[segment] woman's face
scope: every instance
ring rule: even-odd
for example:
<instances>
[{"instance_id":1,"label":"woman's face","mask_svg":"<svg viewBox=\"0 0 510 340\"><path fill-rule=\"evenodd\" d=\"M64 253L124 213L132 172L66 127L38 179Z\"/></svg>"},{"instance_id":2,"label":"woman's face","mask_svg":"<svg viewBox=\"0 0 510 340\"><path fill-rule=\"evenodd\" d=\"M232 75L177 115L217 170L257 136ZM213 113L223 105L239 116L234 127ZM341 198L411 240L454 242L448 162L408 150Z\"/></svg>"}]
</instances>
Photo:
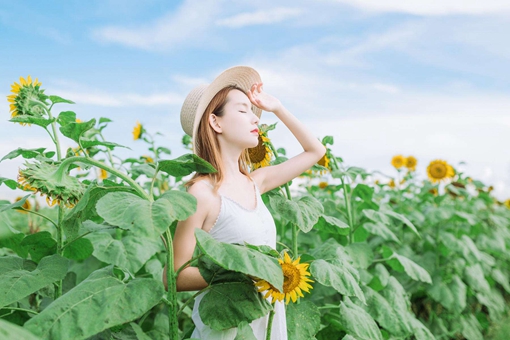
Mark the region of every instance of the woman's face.
<instances>
[{"instance_id":1,"label":"woman's face","mask_svg":"<svg viewBox=\"0 0 510 340\"><path fill-rule=\"evenodd\" d=\"M248 97L241 91L234 89L228 93L223 116L216 118L221 128L221 133L226 142L238 144L242 148L251 148L257 146L258 142L258 126L259 118L251 110L252 105Z\"/></svg>"}]
</instances>

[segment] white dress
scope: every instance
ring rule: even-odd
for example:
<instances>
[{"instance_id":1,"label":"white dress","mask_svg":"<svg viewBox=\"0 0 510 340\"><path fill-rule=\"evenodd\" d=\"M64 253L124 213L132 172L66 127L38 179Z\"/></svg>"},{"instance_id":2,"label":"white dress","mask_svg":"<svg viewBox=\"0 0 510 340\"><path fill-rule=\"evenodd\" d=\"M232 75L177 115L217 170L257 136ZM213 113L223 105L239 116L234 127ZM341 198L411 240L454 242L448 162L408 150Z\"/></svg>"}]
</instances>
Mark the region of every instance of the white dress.
<instances>
[{"instance_id":1,"label":"white dress","mask_svg":"<svg viewBox=\"0 0 510 340\"><path fill-rule=\"evenodd\" d=\"M215 223L209 232L211 236L217 240L228 243L235 243L244 244L244 242L256 245L266 245L276 249L276 228L272 216L264 204L257 186L253 180L257 204L256 208L252 210L247 209L232 199L220 194L221 203L220 207L220 211ZM190 338L213 340L231 340L235 339L237 332L237 328L233 328L221 331L217 331L212 329L203 323L200 317L198 308L201 301L206 292L196 297L192 314L192 319L196 327ZM284 302L277 301L274 306L275 310L272 325L271 340L287 340L287 334L285 308ZM265 340L269 314L251 322L250 325L257 340ZM218 310L221 311L221 306L218 306ZM267 300L271 300L270 296Z\"/></svg>"}]
</instances>

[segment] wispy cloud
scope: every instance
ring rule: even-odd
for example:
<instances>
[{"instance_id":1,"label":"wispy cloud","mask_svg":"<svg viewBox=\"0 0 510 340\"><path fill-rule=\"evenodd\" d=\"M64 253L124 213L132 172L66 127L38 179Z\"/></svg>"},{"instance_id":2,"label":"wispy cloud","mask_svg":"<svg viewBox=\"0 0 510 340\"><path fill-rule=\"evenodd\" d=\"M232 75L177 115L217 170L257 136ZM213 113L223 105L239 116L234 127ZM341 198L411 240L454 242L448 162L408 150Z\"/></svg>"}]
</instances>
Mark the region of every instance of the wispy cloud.
<instances>
[{"instance_id":1,"label":"wispy cloud","mask_svg":"<svg viewBox=\"0 0 510 340\"><path fill-rule=\"evenodd\" d=\"M224 26L234 28L238 28L255 25L263 25L279 23L299 16L303 14L305 10L298 8L294 8L278 7L280 8L275 8L250 12L241 13L227 18L216 21L217 26Z\"/></svg>"},{"instance_id":2,"label":"wispy cloud","mask_svg":"<svg viewBox=\"0 0 510 340\"><path fill-rule=\"evenodd\" d=\"M499 14L510 11L510 2L503 0L488 0L484 1L476 0L431 0L427 1L419 0L408 0L404 1L398 0L335 0L336 2L350 5L367 11L378 12L395 12L426 16L463 14L472 15Z\"/></svg>"},{"instance_id":3,"label":"wispy cloud","mask_svg":"<svg viewBox=\"0 0 510 340\"><path fill-rule=\"evenodd\" d=\"M94 30L92 34L93 38L103 42L115 43L127 46L148 50L166 50L173 47L203 42L206 33L209 27L213 25L213 20L221 5L216 1L209 1L187 0L174 12L169 13L153 22L146 25L133 27L108 26Z\"/></svg>"},{"instance_id":4,"label":"wispy cloud","mask_svg":"<svg viewBox=\"0 0 510 340\"><path fill-rule=\"evenodd\" d=\"M71 91L67 91L63 89L57 89L54 92L65 98L70 98L78 104L108 107L117 107L138 106L151 107L155 106L176 105L182 105L183 97L174 93L169 92L167 93L147 94L147 95L132 93L115 93Z\"/></svg>"}]
</instances>

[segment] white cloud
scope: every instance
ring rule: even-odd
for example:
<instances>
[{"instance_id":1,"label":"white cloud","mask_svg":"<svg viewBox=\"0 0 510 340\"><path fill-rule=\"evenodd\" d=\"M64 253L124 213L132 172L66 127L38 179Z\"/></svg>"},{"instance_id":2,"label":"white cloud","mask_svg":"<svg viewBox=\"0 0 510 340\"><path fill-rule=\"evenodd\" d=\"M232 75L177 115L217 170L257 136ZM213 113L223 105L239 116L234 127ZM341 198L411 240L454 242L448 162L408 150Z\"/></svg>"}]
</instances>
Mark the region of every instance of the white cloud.
<instances>
[{"instance_id":1,"label":"white cloud","mask_svg":"<svg viewBox=\"0 0 510 340\"><path fill-rule=\"evenodd\" d=\"M192 77L184 75L175 75L171 77L174 81L181 85L183 85L187 87L193 87L197 86L201 84L205 84L210 83L210 80L200 77Z\"/></svg>"},{"instance_id":2,"label":"white cloud","mask_svg":"<svg viewBox=\"0 0 510 340\"><path fill-rule=\"evenodd\" d=\"M290 8L281 7L277 8L274 8L250 12L241 13L227 18L216 21L217 26L224 26L234 28L238 28L255 25L264 25L277 23L300 16L305 12L301 9L297 8Z\"/></svg>"},{"instance_id":3,"label":"white cloud","mask_svg":"<svg viewBox=\"0 0 510 340\"><path fill-rule=\"evenodd\" d=\"M212 23L214 17L222 4L215 1L186 0L176 11L168 14L150 24L136 27L130 27L110 26L97 29L93 32L93 37L99 41L116 43L127 46L149 50L168 50L169 48L196 43L202 43L206 34Z\"/></svg>"},{"instance_id":4,"label":"white cloud","mask_svg":"<svg viewBox=\"0 0 510 340\"><path fill-rule=\"evenodd\" d=\"M115 93L117 94L94 91L96 92L78 91L67 91L62 89L58 89L53 92L60 94L58 95L64 98L71 98L75 103L85 105L90 105L108 107L116 107L139 106L150 107L157 106L180 105L184 99L179 95L170 92L144 95L133 93Z\"/></svg>"},{"instance_id":5,"label":"white cloud","mask_svg":"<svg viewBox=\"0 0 510 340\"><path fill-rule=\"evenodd\" d=\"M503 0L487 0L483 1L477 0L430 0L426 1L420 0L408 0L404 1L398 0L335 0L336 2L353 6L367 11L376 12L392 12L407 13L417 15L447 15L462 14L473 15L496 14L510 11L510 2Z\"/></svg>"}]
</instances>

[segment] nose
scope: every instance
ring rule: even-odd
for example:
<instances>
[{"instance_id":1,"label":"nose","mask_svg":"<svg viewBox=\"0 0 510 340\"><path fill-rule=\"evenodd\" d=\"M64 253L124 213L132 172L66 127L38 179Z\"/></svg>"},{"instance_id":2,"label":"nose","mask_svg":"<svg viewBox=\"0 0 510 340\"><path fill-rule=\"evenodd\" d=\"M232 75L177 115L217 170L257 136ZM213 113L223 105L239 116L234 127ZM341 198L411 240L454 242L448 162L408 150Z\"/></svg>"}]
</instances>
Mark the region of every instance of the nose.
<instances>
[{"instance_id":1,"label":"nose","mask_svg":"<svg viewBox=\"0 0 510 340\"><path fill-rule=\"evenodd\" d=\"M258 125L259 121L259 117L253 112L253 109L252 111L254 122L255 123Z\"/></svg>"}]
</instances>

